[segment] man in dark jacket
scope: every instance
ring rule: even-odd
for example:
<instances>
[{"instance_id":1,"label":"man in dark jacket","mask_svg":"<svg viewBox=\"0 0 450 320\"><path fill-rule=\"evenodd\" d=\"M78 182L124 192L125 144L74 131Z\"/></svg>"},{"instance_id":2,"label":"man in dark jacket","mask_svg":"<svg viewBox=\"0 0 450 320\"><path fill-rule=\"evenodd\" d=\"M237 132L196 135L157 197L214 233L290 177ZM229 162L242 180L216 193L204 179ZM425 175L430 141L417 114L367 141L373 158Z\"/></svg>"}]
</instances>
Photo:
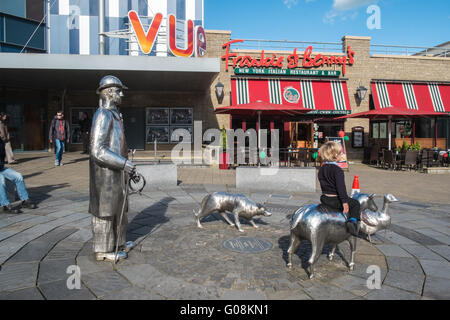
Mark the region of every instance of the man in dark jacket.
<instances>
[{"instance_id":1,"label":"man in dark jacket","mask_svg":"<svg viewBox=\"0 0 450 320\"><path fill-rule=\"evenodd\" d=\"M65 149L65 142L69 143L70 131L68 122L64 119L64 115L63 111L58 111L56 116L52 121L50 128L49 135L50 143L55 142L55 153L56 151L55 160L55 166L63 166L62 159L62 155Z\"/></svg>"},{"instance_id":2,"label":"man in dark jacket","mask_svg":"<svg viewBox=\"0 0 450 320\"><path fill-rule=\"evenodd\" d=\"M5 146L4 142L0 138L0 205L3 206L3 210L12 213L19 213L19 210L17 208L13 208L8 198L7 194L6 183L6 179L11 181L15 183L17 191L19 197L22 202L22 207L30 208L32 209L36 208L36 205L30 201L25 185L22 175L14 170L10 168L4 167L5 151Z\"/></svg>"}]
</instances>

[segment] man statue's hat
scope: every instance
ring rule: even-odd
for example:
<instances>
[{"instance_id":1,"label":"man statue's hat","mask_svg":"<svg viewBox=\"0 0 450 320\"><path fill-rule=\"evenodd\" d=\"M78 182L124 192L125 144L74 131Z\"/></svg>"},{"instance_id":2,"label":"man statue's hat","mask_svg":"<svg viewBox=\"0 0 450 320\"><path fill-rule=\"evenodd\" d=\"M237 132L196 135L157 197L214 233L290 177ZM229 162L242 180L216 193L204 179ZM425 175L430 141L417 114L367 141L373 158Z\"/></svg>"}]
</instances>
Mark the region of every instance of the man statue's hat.
<instances>
[{"instance_id":1,"label":"man statue's hat","mask_svg":"<svg viewBox=\"0 0 450 320\"><path fill-rule=\"evenodd\" d=\"M106 75L108 76L105 76L100 80L99 87L96 91L97 94L100 94L100 91L107 88L114 87L118 87L122 89L128 89L127 87L123 85L121 81L116 77L111 75Z\"/></svg>"}]
</instances>

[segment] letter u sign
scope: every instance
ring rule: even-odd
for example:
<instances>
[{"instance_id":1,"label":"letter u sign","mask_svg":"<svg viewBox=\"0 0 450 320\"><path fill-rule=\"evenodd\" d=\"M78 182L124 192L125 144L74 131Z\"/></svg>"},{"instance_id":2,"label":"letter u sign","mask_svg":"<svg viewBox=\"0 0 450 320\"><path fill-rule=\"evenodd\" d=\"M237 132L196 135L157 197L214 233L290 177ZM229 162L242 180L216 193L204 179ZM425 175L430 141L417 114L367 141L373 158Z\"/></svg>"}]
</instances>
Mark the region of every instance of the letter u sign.
<instances>
[{"instance_id":1,"label":"letter u sign","mask_svg":"<svg viewBox=\"0 0 450 320\"><path fill-rule=\"evenodd\" d=\"M185 27L185 43L184 48L178 47L176 41L176 27L177 21L174 15L170 14L168 18L169 31L168 40L168 47L170 51L174 56L183 57L190 57L195 53L195 57L201 57L205 55L206 51L206 35L202 26L196 26L194 29L194 24L192 20L187 20ZM144 54L148 54L152 51L157 36L162 23L163 16L160 12L155 15L147 32L145 32L141 21L136 11L132 10L127 14L132 25L141 50Z\"/></svg>"}]
</instances>

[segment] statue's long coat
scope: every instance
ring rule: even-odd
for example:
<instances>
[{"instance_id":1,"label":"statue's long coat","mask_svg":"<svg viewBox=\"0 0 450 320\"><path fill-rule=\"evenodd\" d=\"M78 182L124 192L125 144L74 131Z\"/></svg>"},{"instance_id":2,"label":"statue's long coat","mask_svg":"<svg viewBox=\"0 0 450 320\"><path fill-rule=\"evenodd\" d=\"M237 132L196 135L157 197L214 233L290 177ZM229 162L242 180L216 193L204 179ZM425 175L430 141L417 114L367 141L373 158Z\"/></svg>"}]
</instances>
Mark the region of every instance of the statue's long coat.
<instances>
[{"instance_id":1,"label":"statue's long coat","mask_svg":"<svg viewBox=\"0 0 450 320\"><path fill-rule=\"evenodd\" d=\"M90 193L89 212L98 218L113 217L121 213L124 200L124 187L127 180L127 175L123 170L127 159L128 149L126 143L122 119L117 109L113 108L109 109L100 106L97 110L92 120L90 148L91 152L90 157Z\"/></svg>"}]
</instances>

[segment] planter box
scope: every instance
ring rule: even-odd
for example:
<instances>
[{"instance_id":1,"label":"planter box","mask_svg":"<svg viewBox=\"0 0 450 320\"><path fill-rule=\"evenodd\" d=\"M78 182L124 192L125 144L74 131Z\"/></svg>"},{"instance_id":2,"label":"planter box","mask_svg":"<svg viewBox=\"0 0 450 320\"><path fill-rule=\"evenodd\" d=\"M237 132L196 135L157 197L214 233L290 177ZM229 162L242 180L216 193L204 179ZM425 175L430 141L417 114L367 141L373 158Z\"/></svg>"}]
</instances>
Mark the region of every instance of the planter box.
<instances>
[{"instance_id":1,"label":"planter box","mask_svg":"<svg viewBox=\"0 0 450 320\"><path fill-rule=\"evenodd\" d=\"M241 189L273 191L306 192L316 192L316 168L305 168L259 167L247 167L241 166L236 168L236 188Z\"/></svg>"},{"instance_id":2,"label":"planter box","mask_svg":"<svg viewBox=\"0 0 450 320\"><path fill-rule=\"evenodd\" d=\"M146 180L146 187L144 188L144 192L153 188L161 187L165 188L170 187L177 187L177 165L171 163L169 164L164 164L142 163L136 162L136 167L137 171L143 175Z\"/></svg>"}]
</instances>

